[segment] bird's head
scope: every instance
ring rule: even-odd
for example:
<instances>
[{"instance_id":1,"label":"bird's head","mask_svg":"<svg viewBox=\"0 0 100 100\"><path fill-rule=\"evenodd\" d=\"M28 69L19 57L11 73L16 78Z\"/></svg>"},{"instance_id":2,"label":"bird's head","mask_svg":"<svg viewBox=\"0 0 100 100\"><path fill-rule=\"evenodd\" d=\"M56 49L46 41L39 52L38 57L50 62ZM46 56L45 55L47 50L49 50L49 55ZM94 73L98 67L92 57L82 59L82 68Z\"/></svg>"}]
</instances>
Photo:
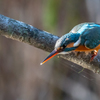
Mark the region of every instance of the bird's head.
<instances>
[{"instance_id":1,"label":"bird's head","mask_svg":"<svg viewBox=\"0 0 100 100\"><path fill-rule=\"evenodd\" d=\"M74 50L77 48L79 43L75 43L79 38L80 34L69 33L62 36L62 37L57 40L53 51L44 59L42 63L40 63L40 65L44 64L44 63L56 55L63 52L66 52Z\"/></svg>"}]
</instances>

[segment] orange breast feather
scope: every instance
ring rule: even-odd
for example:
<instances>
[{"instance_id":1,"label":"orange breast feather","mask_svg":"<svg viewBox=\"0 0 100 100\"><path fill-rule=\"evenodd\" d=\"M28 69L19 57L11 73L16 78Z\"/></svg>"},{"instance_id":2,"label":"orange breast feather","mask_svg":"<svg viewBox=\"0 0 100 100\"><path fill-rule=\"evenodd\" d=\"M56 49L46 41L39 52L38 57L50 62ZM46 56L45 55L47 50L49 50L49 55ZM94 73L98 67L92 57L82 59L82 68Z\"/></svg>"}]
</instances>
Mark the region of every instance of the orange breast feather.
<instances>
[{"instance_id":1,"label":"orange breast feather","mask_svg":"<svg viewBox=\"0 0 100 100\"><path fill-rule=\"evenodd\" d=\"M100 48L100 43L96 48L92 49L89 49L82 45L81 45L77 48L73 51L85 52L89 52L95 50L97 50L97 52ZM71 43L69 44L68 44L66 48L74 47L73 46L74 43Z\"/></svg>"},{"instance_id":2,"label":"orange breast feather","mask_svg":"<svg viewBox=\"0 0 100 100\"><path fill-rule=\"evenodd\" d=\"M76 51L85 52L89 52L95 50L99 51L98 50L100 49L100 45L99 44L96 48L92 49L89 49L82 45L81 45L76 49L74 50Z\"/></svg>"}]
</instances>

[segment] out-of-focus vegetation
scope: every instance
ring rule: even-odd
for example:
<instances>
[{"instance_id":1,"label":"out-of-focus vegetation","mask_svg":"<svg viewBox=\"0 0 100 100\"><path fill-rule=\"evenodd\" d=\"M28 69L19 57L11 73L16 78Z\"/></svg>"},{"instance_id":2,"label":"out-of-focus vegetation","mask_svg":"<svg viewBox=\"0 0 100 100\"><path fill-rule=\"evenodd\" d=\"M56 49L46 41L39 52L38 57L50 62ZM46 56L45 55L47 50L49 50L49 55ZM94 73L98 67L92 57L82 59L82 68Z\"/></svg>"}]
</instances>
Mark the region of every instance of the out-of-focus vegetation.
<instances>
[{"instance_id":1,"label":"out-of-focus vegetation","mask_svg":"<svg viewBox=\"0 0 100 100\"><path fill-rule=\"evenodd\" d=\"M61 59L59 59L56 57L50 60L42 66L39 65L42 60L46 57L48 53L37 48L30 46L26 44L15 41L5 38L1 36L0 39L0 100L99 100L100 96L100 88L99 81L100 83L99 76L98 76L86 70L80 73L78 73L82 68L65 60ZM77 24L84 22L92 21L93 22L100 22L100 1L98 0L45 0L0 0L0 13L6 16L25 22L34 26L40 29L48 31L56 35L61 36L66 33L69 32L71 28L75 26Z\"/></svg>"}]
</instances>

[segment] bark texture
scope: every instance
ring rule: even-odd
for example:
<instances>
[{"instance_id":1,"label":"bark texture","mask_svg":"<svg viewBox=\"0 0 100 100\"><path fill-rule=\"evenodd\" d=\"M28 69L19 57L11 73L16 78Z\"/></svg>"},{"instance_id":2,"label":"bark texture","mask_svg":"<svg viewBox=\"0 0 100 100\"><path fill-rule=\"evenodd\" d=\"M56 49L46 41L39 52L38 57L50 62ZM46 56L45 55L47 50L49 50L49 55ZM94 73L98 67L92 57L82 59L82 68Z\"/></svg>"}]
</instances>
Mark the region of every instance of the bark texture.
<instances>
[{"instance_id":1,"label":"bark texture","mask_svg":"<svg viewBox=\"0 0 100 100\"><path fill-rule=\"evenodd\" d=\"M53 50L54 45L56 41L59 37L57 36L55 36L45 31L43 31L32 26L22 22L9 18L3 15L0 15L0 34L8 38L9 38L20 41L21 42L27 43L36 47L47 51L50 52Z\"/></svg>"},{"instance_id":2,"label":"bark texture","mask_svg":"<svg viewBox=\"0 0 100 100\"><path fill-rule=\"evenodd\" d=\"M3 15L0 15L0 35L2 35L8 38L9 38L20 41L21 42L27 43L36 47L44 50L50 52L53 50L55 43L59 37L51 34L47 32L36 28L32 26L22 22L9 18ZM100 74L100 57L98 52L98 54L92 62L90 62L91 54L86 55L85 53L81 53L75 54L74 52L70 52L72 53L62 56L61 54L60 56L65 59L77 64L94 72L95 73L96 73Z\"/></svg>"}]
</instances>

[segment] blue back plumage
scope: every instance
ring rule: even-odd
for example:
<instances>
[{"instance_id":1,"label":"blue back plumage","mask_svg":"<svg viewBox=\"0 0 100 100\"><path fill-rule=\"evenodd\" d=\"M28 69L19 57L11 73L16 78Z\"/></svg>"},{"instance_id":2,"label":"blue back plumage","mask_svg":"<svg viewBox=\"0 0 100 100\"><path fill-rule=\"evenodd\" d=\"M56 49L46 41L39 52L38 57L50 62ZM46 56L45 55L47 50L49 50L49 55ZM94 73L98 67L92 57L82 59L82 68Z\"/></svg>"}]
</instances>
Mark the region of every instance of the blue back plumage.
<instances>
[{"instance_id":1,"label":"blue back plumage","mask_svg":"<svg viewBox=\"0 0 100 100\"><path fill-rule=\"evenodd\" d=\"M81 42L80 45L85 45L87 48L92 49L99 45L100 43L100 25L99 24L91 23L83 23L78 25L77 25L68 33L64 35L59 39L58 39L56 43L55 48L61 47L64 46L62 47L66 46L65 47L70 43L74 42L75 43L79 38L80 37L81 38ZM66 51L70 51L76 48L66 48Z\"/></svg>"},{"instance_id":2,"label":"blue back plumage","mask_svg":"<svg viewBox=\"0 0 100 100\"><path fill-rule=\"evenodd\" d=\"M81 40L81 44L79 45L85 45L87 48L92 49L99 45L100 43L100 25L99 24L91 23L84 23L77 25L69 32L76 33L74 34L79 33L80 34Z\"/></svg>"},{"instance_id":3,"label":"blue back plumage","mask_svg":"<svg viewBox=\"0 0 100 100\"><path fill-rule=\"evenodd\" d=\"M85 45L87 48L92 49L99 45L100 43L100 25L99 24L91 23L85 23L77 25L79 27L80 25L84 25L80 27L82 28L79 28L80 29L76 31L79 33L81 33L80 37L81 35L81 45Z\"/></svg>"}]
</instances>

